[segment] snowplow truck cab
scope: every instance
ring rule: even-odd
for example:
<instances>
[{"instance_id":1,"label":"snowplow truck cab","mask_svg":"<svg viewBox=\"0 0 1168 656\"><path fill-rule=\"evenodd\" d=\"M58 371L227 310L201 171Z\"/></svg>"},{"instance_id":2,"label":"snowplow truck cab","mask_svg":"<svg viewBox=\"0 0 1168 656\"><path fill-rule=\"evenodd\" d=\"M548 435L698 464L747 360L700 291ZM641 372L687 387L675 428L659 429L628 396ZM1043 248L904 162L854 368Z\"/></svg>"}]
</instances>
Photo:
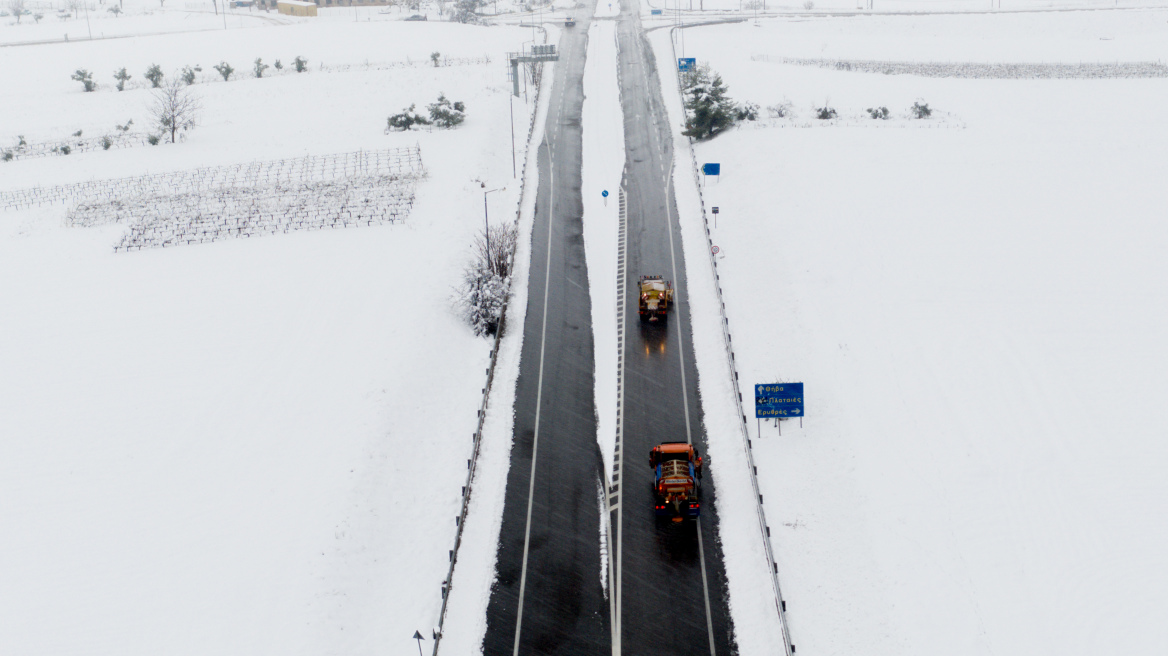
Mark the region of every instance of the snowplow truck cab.
<instances>
[{"instance_id":1,"label":"snowplow truck cab","mask_svg":"<svg viewBox=\"0 0 1168 656\"><path fill-rule=\"evenodd\" d=\"M659 518L668 518L674 522L680 522L686 519L697 519L700 515L700 506L699 497L702 474L702 460L697 450L691 444L683 442L670 442L656 446L650 451L649 462L654 471L655 516Z\"/></svg>"},{"instance_id":2,"label":"snowplow truck cab","mask_svg":"<svg viewBox=\"0 0 1168 656\"><path fill-rule=\"evenodd\" d=\"M642 321L656 321L665 319L672 303L673 291L671 283L660 276L641 276L639 280L640 295L639 300L639 314Z\"/></svg>"}]
</instances>

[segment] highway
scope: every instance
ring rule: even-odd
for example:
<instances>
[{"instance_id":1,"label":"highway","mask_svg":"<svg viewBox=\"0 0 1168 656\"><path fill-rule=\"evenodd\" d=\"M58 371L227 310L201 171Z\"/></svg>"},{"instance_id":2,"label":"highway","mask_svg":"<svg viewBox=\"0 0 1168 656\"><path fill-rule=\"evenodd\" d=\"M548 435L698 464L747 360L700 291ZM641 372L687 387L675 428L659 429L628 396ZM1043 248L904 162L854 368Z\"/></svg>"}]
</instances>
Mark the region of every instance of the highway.
<instances>
[{"instance_id":1,"label":"highway","mask_svg":"<svg viewBox=\"0 0 1168 656\"><path fill-rule=\"evenodd\" d=\"M526 316L515 410L515 431L498 552L497 577L488 606L484 654L727 655L734 653L721 550L716 539L717 508L712 476L703 480L701 521L661 525L654 519L648 451L661 441L691 441L705 454L705 438L694 362L681 240L671 188L672 151L652 55L641 36L637 7L625 4L618 19L619 66L626 144L626 176L622 184L627 239L624 244L625 279L618 447L608 518L601 515L602 463L596 440L593 340L581 218L581 108L589 8L579 11L577 26L563 31L543 144L539 148L539 176ZM637 318L635 288L639 274L659 274L674 282L677 303L665 325L643 326ZM601 585L600 524L603 518L611 524L610 599Z\"/></svg>"},{"instance_id":2,"label":"highway","mask_svg":"<svg viewBox=\"0 0 1168 656\"><path fill-rule=\"evenodd\" d=\"M684 259L670 173L673 165L669 129L652 52L643 38L635 0L626 1L618 23L619 68L626 150L626 176L623 184L627 206L626 289L622 362L620 498L611 514L616 542L615 585L619 620L619 653L641 656L684 654L732 654L733 646L722 555L716 538L717 518L716 493L711 476L705 476L702 487L702 516L699 522L660 526L653 518L652 470L648 466L648 450L663 441L689 441L707 453L693 352ZM637 315L636 286L639 275L661 275L673 281L677 302L665 326L641 324Z\"/></svg>"}]
</instances>

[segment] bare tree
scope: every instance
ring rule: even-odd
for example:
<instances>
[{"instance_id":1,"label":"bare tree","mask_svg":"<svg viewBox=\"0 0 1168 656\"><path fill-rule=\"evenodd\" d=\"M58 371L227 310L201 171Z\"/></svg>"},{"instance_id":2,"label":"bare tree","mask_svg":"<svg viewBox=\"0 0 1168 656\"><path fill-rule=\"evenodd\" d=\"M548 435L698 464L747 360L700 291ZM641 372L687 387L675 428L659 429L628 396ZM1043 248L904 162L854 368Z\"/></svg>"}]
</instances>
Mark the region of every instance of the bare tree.
<instances>
[{"instance_id":1,"label":"bare tree","mask_svg":"<svg viewBox=\"0 0 1168 656\"><path fill-rule=\"evenodd\" d=\"M18 23L19 23L22 15L26 8L26 0L7 0L6 5L10 13L16 17Z\"/></svg>"},{"instance_id":2,"label":"bare tree","mask_svg":"<svg viewBox=\"0 0 1168 656\"><path fill-rule=\"evenodd\" d=\"M154 100L150 110L161 132L169 132L173 144L176 140L177 134L180 130L185 131L195 127L201 105L192 88L185 84L180 76L174 76L153 92Z\"/></svg>"}]
</instances>

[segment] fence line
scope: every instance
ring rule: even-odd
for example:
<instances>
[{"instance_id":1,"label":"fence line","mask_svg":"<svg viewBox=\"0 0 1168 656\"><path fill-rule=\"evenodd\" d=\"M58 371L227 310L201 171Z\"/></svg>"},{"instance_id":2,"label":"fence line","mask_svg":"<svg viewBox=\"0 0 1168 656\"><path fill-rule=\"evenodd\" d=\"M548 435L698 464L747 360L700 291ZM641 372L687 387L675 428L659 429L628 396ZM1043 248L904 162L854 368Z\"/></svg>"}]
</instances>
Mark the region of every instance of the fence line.
<instances>
[{"instance_id":1,"label":"fence line","mask_svg":"<svg viewBox=\"0 0 1168 656\"><path fill-rule=\"evenodd\" d=\"M0 159L7 161L36 158L57 155L65 155L76 152L117 149L144 145L148 143L147 135L140 133L123 132L99 137L85 138L76 137L68 139L20 144L6 148L0 148Z\"/></svg>"},{"instance_id":2,"label":"fence line","mask_svg":"<svg viewBox=\"0 0 1168 656\"><path fill-rule=\"evenodd\" d=\"M836 70L891 75L913 75L925 77L983 79L1099 79L1122 78L1168 78L1168 67L1159 62L1131 62L1021 63L935 62L882 61L864 60L794 58L757 54L751 56L751 60L825 68Z\"/></svg>"}]
</instances>

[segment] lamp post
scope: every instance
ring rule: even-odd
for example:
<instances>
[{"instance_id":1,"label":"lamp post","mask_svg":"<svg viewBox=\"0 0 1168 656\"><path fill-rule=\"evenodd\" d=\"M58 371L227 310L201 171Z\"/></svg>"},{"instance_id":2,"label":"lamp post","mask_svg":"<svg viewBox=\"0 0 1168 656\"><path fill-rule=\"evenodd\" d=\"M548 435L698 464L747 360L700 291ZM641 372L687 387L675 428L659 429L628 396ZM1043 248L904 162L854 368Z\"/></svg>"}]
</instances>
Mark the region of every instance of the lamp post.
<instances>
[{"instance_id":1,"label":"lamp post","mask_svg":"<svg viewBox=\"0 0 1168 656\"><path fill-rule=\"evenodd\" d=\"M489 236L489 227L487 195L494 192L503 190L507 187L502 187L497 189L485 190L484 193L484 233L486 246L488 265L494 272L494 263L491 254ZM481 182L481 187L485 189L485 182Z\"/></svg>"},{"instance_id":2,"label":"lamp post","mask_svg":"<svg viewBox=\"0 0 1168 656\"><path fill-rule=\"evenodd\" d=\"M511 145L513 160L513 178L515 178L517 174L516 167L515 140L514 129L513 95L508 94L509 99L511 131Z\"/></svg>"}]
</instances>

